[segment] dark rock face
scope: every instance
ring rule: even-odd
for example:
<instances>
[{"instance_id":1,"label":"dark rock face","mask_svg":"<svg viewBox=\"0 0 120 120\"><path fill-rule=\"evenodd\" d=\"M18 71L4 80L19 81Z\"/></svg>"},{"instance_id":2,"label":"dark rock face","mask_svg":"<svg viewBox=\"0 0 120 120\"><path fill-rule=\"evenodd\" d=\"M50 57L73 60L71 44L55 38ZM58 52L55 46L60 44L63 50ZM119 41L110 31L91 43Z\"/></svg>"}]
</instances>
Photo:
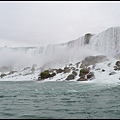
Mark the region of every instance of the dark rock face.
<instances>
[{"instance_id":1,"label":"dark rock face","mask_svg":"<svg viewBox=\"0 0 120 120\"><path fill-rule=\"evenodd\" d=\"M75 78L76 77L72 74L68 75L69 76L65 79L67 80L71 80Z\"/></svg>"},{"instance_id":2,"label":"dark rock face","mask_svg":"<svg viewBox=\"0 0 120 120\"><path fill-rule=\"evenodd\" d=\"M93 35L89 33L88 33L86 34L85 35L84 40L84 44L89 44L89 42L91 38Z\"/></svg>"}]
</instances>

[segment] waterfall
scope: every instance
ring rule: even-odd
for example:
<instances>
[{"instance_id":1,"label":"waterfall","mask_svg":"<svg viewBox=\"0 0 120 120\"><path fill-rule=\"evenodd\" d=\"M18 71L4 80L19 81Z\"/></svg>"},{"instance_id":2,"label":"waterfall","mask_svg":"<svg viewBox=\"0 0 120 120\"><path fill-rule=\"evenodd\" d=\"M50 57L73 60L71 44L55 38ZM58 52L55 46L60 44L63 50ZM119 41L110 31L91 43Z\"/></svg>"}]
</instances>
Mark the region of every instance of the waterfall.
<instances>
[{"instance_id":1,"label":"waterfall","mask_svg":"<svg viewBox=\"0 0 120 120\"><path fill-rule=\"evenodd\" d=\"M30 66L34 64L36 64L40 67L46 67L59 66L68 63L77 62L83 59L88 56L93 55L104 54L108 55L109 54L114 55L112 56L119 55L120 57L120 27L112 27L98 34L92 34L88 33L83 36L78 38L78 39L66 42L67 43L53 44L44 46L36 47L4 47L0 48L0 58L2 58L0 61L0 67L4 66L8 66L21 67Z\"/></svg>"},{"instance_id":2,"label":"waterfall","mask_svg":"<svg viewBox=\"0 0 120 120\"><path fill-rule=\"evenodd\" d=\"M100 51L105 54L110 54L114 56L116 53L117 52L120 50L120 27L113 27L109 28L106 30L100 33L95 35L90 39L90 43L89 44L91 45L92 49Z\"/></svg>"}]
</instances>

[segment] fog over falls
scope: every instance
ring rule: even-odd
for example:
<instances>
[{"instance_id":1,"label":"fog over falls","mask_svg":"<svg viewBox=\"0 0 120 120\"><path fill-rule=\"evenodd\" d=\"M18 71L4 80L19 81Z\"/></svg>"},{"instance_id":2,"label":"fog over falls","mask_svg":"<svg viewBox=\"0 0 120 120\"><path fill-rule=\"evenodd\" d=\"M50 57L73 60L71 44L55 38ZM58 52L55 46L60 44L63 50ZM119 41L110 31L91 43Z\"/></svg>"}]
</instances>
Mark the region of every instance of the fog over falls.
<instances>
[{"instance_id":1,"label":"fog over falls","mask_svg":"<svg viewBox=\"0 0 120 120\"><path fill-rule=\"evenodd\" d=\"M96 35L88 33L83 36L78 38L78 39L70 41L65 43L57 44L53 44L45 46L35 47L13 47L15 48L9 47L1 47L0 50L0 59L1 57L0 63L0 67L9 66L11 66L16 69L20 69L28 66L32 66L34 64L38 65L39 67L43 67L47 68L52 67L58 67L68 63L77 62L83 60L85 57L90 56L99 55L101 54L114 56L118 56L120 51L119 52L120 44L120 27L112 27Z\"/></svg>"}]
</instances>

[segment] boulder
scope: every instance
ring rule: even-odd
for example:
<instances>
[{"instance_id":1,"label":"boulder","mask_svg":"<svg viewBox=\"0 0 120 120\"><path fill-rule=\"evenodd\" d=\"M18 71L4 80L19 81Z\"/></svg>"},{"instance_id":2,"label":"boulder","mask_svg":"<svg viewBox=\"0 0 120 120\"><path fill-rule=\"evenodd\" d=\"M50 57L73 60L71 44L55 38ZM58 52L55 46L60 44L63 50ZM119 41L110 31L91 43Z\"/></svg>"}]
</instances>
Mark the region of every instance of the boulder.
<instances>
[{"instance_id":1,"label":"boulder","mask_svg":"<svg viewBox=\"0 0 120 120\"><path fill-rule=\"evenodd\" d=\"M93 35L94 34L88 33L86 34L85 35L84 40L84 44L89 44L89 42L91 38Z\"/></svg>"},{"instance_id":2,"label":"boulder","mask_svg":"<svg viewBox=\"0 0 120 120\"><path fill-rule=\"evenodd\" d=\"M70 63L69 66L72 66L72 63Z\"/></svg>"},{"instance_id":3,"label":"boulder","mask_svg":"<svg viewBox=\"0 0 120 120\"><path fill-rule=\"evenodd\" d=\"M114 70L120 70L120 67L118 66L114 66Z\"/></svg>"},{"instance_id":4,"label":"boulder","mask_svg":"<svg viewBox=\"0 0 120 120\"><path fill-rule=\"evenodd\" d=\"M95 76L93 72L89 72L87 75L87 79L90 79L91 80L95 78Z\"/></svg>"},{"instance_id":5,"label":"boulder","mask_svg":"<svg viewBox=\"0 0 120 120\"><path fill-rule=\"evenodd\" d=\"M69 76L65 79L67 80L71 80L75 78L76 77L72 74L68 75Z\"/></svg>"},{"instance_id":6,"label":"boulder","mask_svg":"<svg viewBox=\"0 0 120 120\"><path fill-rule=\"evenodd\" d=\"M79 71L79 69L75 69L75 71Z\"/></svg>"},{"instance_id":7,"label":"boulder","mask_svg":"<svg viewBox=\"0 0 120 120\"><path fill-rule=\"evenodd\" d=\"M62 73L64 71L60 68L58 69L56 69L57 74L58 73Z\"/></svg>"},{"instance_id":8,"label":"boulder","mask_svg":"<svg viewBox=\"0 0 120 120\"><path fill-rule=\"evenodd\" d=\"M84 76L90 72L89 69L85 68L84 68L80 70L80 75L79 73L80 78L82 76Z\"/></svg>"},{"instance_id":9,"label":"boulder","mask_svg":"<svg viewBox=\"0 0 120 120\"><path fill-rule=\"evenodd\" d=\"M72 70L75 70L75 67L71 67Z\"/></svg>"},{"instance_id":10,"label":"boulder","mask_svg":"<svg viewBox=\"0 0 120 120\"><path fill-rule=\"evenodd\" d=\"M77 76L77 72L76 71L72 71L72 74L75 76Z\"/></svg>"},{"instance_id":11,"label":"boulder","mask_svg":"<svg viewBox=\"0 0 120 120\"><path fill-rule=\"evenodd\" d=\"M49 69L48 71L51 73L56 72L57 74L57 69Z\"/></svg>"},{"instance_id":12,"label":"boulder","mask_svg":"<svg viewBox=\"0 0 120 120\"><path fill-rule=\"evenodd\" d=\"M84 76L80 77L77 81L86 81L88 80L84 77L86 76Z\"/></svg>"},{"instance_id":13,"label":"boulder","mask_svg":"<svg viewBox=\"0 0 120 120\"><path fill-rule=\"evenodd\" d=\"M41 77L38 79L44 79L48 78L53 77L57 74L53 72L54 73L50 73L49 70L45 70L45 71L40 73L39 77Z\"/></svg>"},{"instance_id":14,"label":"boulder","mask_svg":"<svg viewBox=\"0 0 120 120\"><path fill-rule=\"evenodd\" d=\"M69 73L71 71L69 67L65 67L63 71L65 73Z\"/></svg>"},{"instance_id":15,"label":"boulder","mask_svg":"<svg viewBox=\"0 0 120 120\"><path fill-rule=\"evenodd\" d=\"M57 73L54 73L50 74L50 77L54 77L56 74Z\"/></svg>"},{"instance_id":16,"label":"boulder","mask_svg":"<svg viewBox=\"0 0 120 120\"><path fill-rule=\"evenodd\" d=\"M8 74L6 74L2 73L0 76L0 78L2 78Z\"/></svg>"},{"instance_id":17,"label":"boulder","mask_svg":"<svg viewBox=\"0 0 120 120\"><path fill-rule=\"evenodd\" d=\"M120 67L120 61L118 61L114 64L119 67Z\"/></svg>"}]
</instances>

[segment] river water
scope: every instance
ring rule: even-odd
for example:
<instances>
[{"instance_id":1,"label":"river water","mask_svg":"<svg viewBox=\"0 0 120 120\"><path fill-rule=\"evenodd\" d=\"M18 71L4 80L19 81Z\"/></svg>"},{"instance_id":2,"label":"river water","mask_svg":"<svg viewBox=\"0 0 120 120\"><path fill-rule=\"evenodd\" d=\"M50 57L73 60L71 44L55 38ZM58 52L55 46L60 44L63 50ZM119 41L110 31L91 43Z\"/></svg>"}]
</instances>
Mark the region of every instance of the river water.
<instances>
[{"instance_id":1,"label":"river water","mask_svg":"<svg viewBox=\"0 0 120 120\"><path fill-rule=\"evenodd\" d=\"M0 118L3 119L38 119L90 119L111 119L115 118L116 119L120 119L120 84L118 83L111 84L89 83L85 82L63 81L40 82L34 81L1 81L0 84Z\"/></svg>"}]
</instances>

